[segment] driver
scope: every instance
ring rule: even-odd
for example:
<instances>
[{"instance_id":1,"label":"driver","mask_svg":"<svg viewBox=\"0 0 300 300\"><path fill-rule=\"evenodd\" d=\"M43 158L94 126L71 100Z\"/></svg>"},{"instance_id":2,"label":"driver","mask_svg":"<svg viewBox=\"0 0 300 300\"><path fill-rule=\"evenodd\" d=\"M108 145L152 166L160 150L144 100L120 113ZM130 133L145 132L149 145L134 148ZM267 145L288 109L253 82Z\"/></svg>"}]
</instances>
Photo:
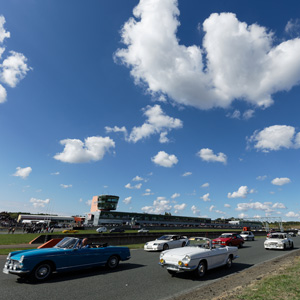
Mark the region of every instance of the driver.
<instances>
[{"instance_id":1,"label":"driver","mask_svg":"<svg viewBox=\"0 0 300 300\"><path fill-rule=\"evenodd\" d=\"M87 237L86 239L85 237L82 241L80 249L81 248L89 248L90 247L88 241Z\"/></svg>"}]
</instances>

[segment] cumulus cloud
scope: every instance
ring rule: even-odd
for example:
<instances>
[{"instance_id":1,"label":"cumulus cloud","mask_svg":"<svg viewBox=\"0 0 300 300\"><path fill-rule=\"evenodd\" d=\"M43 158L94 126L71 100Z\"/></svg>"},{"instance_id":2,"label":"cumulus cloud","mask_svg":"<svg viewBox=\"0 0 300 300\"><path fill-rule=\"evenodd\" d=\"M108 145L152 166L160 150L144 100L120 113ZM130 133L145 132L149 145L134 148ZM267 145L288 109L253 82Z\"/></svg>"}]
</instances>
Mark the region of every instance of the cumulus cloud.
<instances>
[{"instance_id":1,"label":"cumulus cloud","mask_svg":"<svg viewBox=\"0 0 300 300\"><path fill-rule=\"evenodd\" d=\"M200 209L198 209L194 204L191 208L192 211L194 215L196 215L200 216Z\"/></svg>"},{"instance_id":2,"label":"cumulus cloud","mask_svg":"<svg viewBox=\"0 0 300 300\"><path fill-rule=\"evenodd\" d=\"M257 202L251 202L249 203L241 203L237 204L236 211L247 211L251 209L254 210L259 210L263 211L267 214L269 215L274 212L275 212L275 209L286 209L286 206L282 203L277 203L273 204L272 202L263 202L265 203Z\"/></svg>"},{"instance_id":3,"label":"cumulus cloud","mask_svg":"<svg viewBox=\"0 0 300 300\"><path fill-rule=\"evenodd\" d=\"M182 176L185 177L193 175L192 174L192 172L185 172Z\"/></svg>"},{"instance_id":4,"label":"cumulus cloud","mask_svg":"<svg viewBox=\"0 0 300 300\"><path fill-rule=\"evenodd\" d=\"M299 37L300 31L300 19L290 19L285 27L285 32L291 36L292 37Z\"/></svg>"},{"instance_id":5,"label":"cumulus cloud","mask_svg":"<svg viewBox=\"0 0 300 300\"><path fill-rule=\"evenodd\" d=\"M212 204L209 209L210 212L212 212L215 208L214 204L213 206Z\"/></svg>"},{"instance_id":6,"label":"cumulus cloud","mask_svg":"<svg viewBox=\"0 0 300 300\"><path fill-rule=\"evenodd\" d=\"M144 194L143 195L143 196L147 196L152 195L155 193L151 192L151 189L146 189Z\"/></svg>"},{"instance_id":7,"label":"cumulus cloud","mask_svg":"<svg viewBox=\"0 0 300 300\"><path fill-rule=\"evenodd\" d=\"M27 178L32 171L32 168L30 167L20 168L22 167L17 167L16 170L17 170L13 175L13 176L20 177L24 179Z\"/></svg>"},{"instance_id":8,"label":"cumulus cloud","mask_svg":"<svg viewBox=\"0 0 300 300\"><path fill-rule=\"evenodd\" d=\"M136 181L144 181L144 179L142 177L138 176L135 177L131 180Z\"/></svg>"},{"instance_id":9,"label":"cumulus cloud","mask_svg":"<svg viewBox=\"0 0 300 300\"><path fill-rule=\"evenodd\" d=\"M291 180L290 179L285 177L286 178L276 178L271 181L272 184L275 185L281 186L287 184L291 182Z\"/></svg>"},{"instance_id":10,"label":"cumulus cloud","mask_svg":"<svg viewBox=\"0 0 300 300\"><path fill-rule=\"evenodd\" d=\"M272 208L277 209L286 209L286 206L282 203L275 203L272 207Z\"/></svg>"},{"instance_id":11,"label":"cumulus cloud","mask_svg":"<svg viewBox=\"0 0 300 300\"><path fill-rule=\"evenodd\" d=\"M131 132L127 140L134 143L140 140L148 137L154 134L160 134L160 142L165 143L168 141L167 134L171 129L177 129L182 127L183 125L181 120L166 115L162 110L160 105L155 105L152 107L148 105L144 111L144 115L148 118L143 125L139 127L134 127Z\"/></svg>"},{"instance_id":12,"label":"cumulus cloud","mask_svg":"<svg viewBox=\"0 0 300 300\"><path fill-rule=\"evenodd\" d=\"M126 198L125 198L122 202L126 204L127 205L131 203L132 197L128 197Z\"/></svg>"},{"instance_id":13,"label":"cumulus cloud","mask_svg":"<svg viewBox=\"0 0 300 300\"><path fill-rule=\"evenodd\" d=\"M178 162L178 160L176 156L172 154L173 155L170 155L163 151L159 151L157 155L151 158L151 160L156 164L165 167L172 167L172 166L177 164Z\"/></svg>"},{"instance_id":14,"label":"cumulus cloud","mask_svg":"<svg viewBox=\"0 0 300 300\"><path fill-rule=\"evenodd\" d=\"M288 90L299 83L300 75L300 39L296 38L278 43L274 34L258 24L247 24L239 20L234 13L212 13L203 23L204 38L201 45L186 46L179 42L177 35L179 24L179 16L178 1L174 0L141 0L133 11L133 16L123 26L121 35L124 48L116 50L115 60L129 68L135 84L144 85L149 93L158 97L162 95L171 99L177 103L204 109L209 109L215 107L229 107L236 98L260 107L268 107L273 103L272 94L279 91Z\"/></svg>"},{"instance_id":15,"label":"cumulus cloud","mask_svg":"<svg viewBox=\"0 0 300 300\"><path fill-rule=\"evenodd\" d=\"M262 181L266 179L267 177L267 175L262 175L264 176L260 176L256 177L256 179Z\"/></svg>"},{"instance_id":16,"label":"cumulus cloud","mask_svg":"<svg viewBox=\"0 0 300 300\"><path fill-rule=\"evenodd\" d=\"M141 208L142 211L146 213L155 214L163 214L166 212L170 211L172 208L171 204L170 206L170 201L168 200L164 197L157 197L156 201L155 199L152 206L146 206Z\"/></svg>"},{"instance_id":17,"label":"cumulus cloud","mask_svg":"<svg viewBox=\"0 0 300 300\"><path fill-rule=\"evenodd\" d=\"M209 187L209 183L205 183L200 186L203 188L208 188Z\"/></svg>"},{"instance_id":18,"label":"cumulus cloud","mask_svg":"<svg viewBox=\"0 0 300 300\"><path fill-rule=\"evenodd\" d=\"M243 114L238 110L234 110L234 112L232 113L228 113L226 116L233 119L238 119L247 120L253 117L255 111L251 109L246 110Z\"/></svg>"},{"instance_id":19,"label":"cumulus cloud","mask_svg":"<svg viewBox=\"0 0 300 300\"><path fill-rule=\"evenodd\" d=\"M173 199L180 197L180 194L179 193L175 193L170 197Z\"/></svg>"},{"instance_id":20,"label":"cumulus cloud","mask_svg":"<svg viewBox=\"0 0 300 300\"><path fill-rule=\"evenodd\" d=\"M180 212L186 208L186 204L184 203L180 204L178 204L174 205L175 213L176 213Z\"/></svg>"},{"instance_id":21,"label":"cumulus cloud","mask_svg":"<svg viewBox=\"0 0 300 300\"><path fill-rule=\"evenodd\" d=\"M226 164L227 162L227 156L223 153L214 154L213 150L212 150L208 148L202 148L197 154L203 161L212 162L220 162Z\"/></svg>"},{"instance_id":22,"label":"cumulus cloud","mask_svg":"<svg viewBox=\"0 0 300 300\"><path fill-rule=\"evenodd\" d=\"M286 214L285 215L286 217L293 218L299 218L300 216L299 214L291 211Z\"/></svg>"},{"instance_id":23,"label":"cumulus cloud","mask_svg":"<svg viewBox=\"0 0 300 300\"><path fill-rule=\"evenodd\" d=\"M50 203L50 199L45 199L45 200L33 198L31 198L30 201L34 207L35 208L42 208L46 206L46 205Z\"/></svg>"},{"instance_id":24,"label":"cumulus cloud","mask_svg":"<svg viewBox=\"0 0 300 300\"><path fill-rule=\"evenodd\" d=\"M254 143L254 148L261 151L266 152L280 150L284 148L288 149L291 148L300 148L300 133L296 133L294 127L285 125L273 125L264 129L260 131L255 131L252 136L248 140L249 144Z\"/></svg>"},{"instance_id":25,"label":"cumulus cloud","mask_svg":"<svg viewBox=\"0 0 300 300\"><path fill-rule=\"evenodd\" d=\"M224 207L229 208L231 208L231 205L229 204L224 204Z\"/></svg>"},{"instance_id":26,"label":"cumulus cloud","mask_svg":"<svg viewBox=\"0 0 300 300\"><path fill-rule=\"evenodd\" d=\"M239 190L232 193L228 193L227 197L230 198L246 198L248 194L253 192L253 190L249 191L248 187L246 186L242 186L238 189Z\"/></svg>"},{"instance_id":27,"label":"cumulus cloud","mask_svg":"<svg viewBox=\"0 0 300 300\"><path fill-rule=\"evenodd\" d=\"M108 152L110 148L115 148L115 142L108 137L100 137L94 136L86 138L84 142L78 139L69 139L61 140L60 144L65 146L63 152L55 155L54 158L63 162L72 163L85 163L91 161L97 161L102 160L106 152Z\"/></svg>"},{"instance_id":28,"label":"cumulus cloud","mask_svg":"<svg viewBox=\"0 0 300 300\"><path fill-rule=\"evenodd\" d=\"M125 188L130 189L140 189L142 187L142 183L137 184L133 186L129 183L125 185Z\"/></svg>"},{"instance_id":29,"label":"cumulus cloud","mask_svg":"<svg viewBox=\"0 0 300 300\"><path fill-rule=\"evenodd\" d=\"M210 194L208 193L199 198L203 199L203 201L208 202L212 200L209 198Z\"/></svg>"}]
</instances>

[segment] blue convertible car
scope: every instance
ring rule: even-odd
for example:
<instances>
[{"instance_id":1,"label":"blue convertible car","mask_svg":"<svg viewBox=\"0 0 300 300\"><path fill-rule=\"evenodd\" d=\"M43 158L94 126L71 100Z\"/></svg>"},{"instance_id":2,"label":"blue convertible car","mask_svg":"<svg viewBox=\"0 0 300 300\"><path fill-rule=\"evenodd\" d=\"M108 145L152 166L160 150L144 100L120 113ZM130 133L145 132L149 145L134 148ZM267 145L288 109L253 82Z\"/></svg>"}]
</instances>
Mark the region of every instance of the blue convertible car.
<instances>
[{"instance_id":1,"label":"blue convertible car","mask_svg":"<svg viewBox=\"0 0 300 300\"><path fill-rule=\"evenodd\" d=\"M55 246L51 248L36 249L17 251L9 253L7 260L3 269L3 272L7 274L14 274L23 277L27 277L32 280L38 281L42 281L48 278L53 271L57 272L80 269L98 266L105 266L109 269L115 269L118 265L120 261L124 261L130 259L130 250L126 247L122 247L102 245L91 245L87 248L82 248L81 245L82 239L71 237L66 237Z\"/></svg>"}]
</instances>

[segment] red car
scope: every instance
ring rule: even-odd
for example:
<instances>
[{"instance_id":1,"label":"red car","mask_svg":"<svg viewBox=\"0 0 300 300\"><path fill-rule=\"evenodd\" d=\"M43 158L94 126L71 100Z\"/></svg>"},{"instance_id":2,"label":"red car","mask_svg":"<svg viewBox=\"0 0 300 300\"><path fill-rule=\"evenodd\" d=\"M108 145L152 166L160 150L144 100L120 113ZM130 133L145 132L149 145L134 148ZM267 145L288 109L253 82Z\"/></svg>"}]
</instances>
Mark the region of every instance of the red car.
<instances>
[{"instance_id":1,"label":"red car","mask_svg":"<svg viewBox=\"0 0 300 300\"><path fill-rule=\"evenodd\" d=\"M238 234L234 233L223 233L219 238L215 239L212 241L213 245L232 246L242 247L244 243L244 239Z\"/></svg>"}]
</instances>

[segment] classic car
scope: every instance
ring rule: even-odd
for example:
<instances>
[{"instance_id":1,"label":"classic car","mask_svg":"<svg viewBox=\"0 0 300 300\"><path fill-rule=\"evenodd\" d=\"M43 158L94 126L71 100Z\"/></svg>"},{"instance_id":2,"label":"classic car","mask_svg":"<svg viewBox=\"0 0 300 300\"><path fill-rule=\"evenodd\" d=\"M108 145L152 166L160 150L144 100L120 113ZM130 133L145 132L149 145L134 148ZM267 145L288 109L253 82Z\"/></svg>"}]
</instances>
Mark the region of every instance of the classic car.
<instances>
[{"instance_id":1,"label":"classic car","mask_svg":"<svg viewBox=\"0 0 300 300\"><path fill-rule=\"evenodd\" d=\"M149 230L145 229L146 228L142 228L138 230L138 233L149 233Z\"/></svg>"},{"instance_id":2,"label":"classic car","mask_svg":"<svg viewBox=\"0 0 300 300\"><path fill-rule=\"evenodd\" d=\"M242 231L240 235L245 241L254 241L255 237L252 231Z\"/></svg>"},{"instance_id":3,"label":"classic car","mask_svg":"<svg viewBox=\"0 0 300 300\"><path fill-rule=\"evenodd\" d=\"M292 239L291 238L289 234L278 232L280 233L273 233L269 235L269 238L264 241L264 248L268 250L271 249L278 249L285 250L288 248L292 249L294 248L294 244Z\"/></svg>"},{"instance_id":4,"label":"classic car","mask_svg":"<svg viewBox=\"0 0 300 300\"><path fill-rule=\"evenodd\" d=\"M112 233L114 232L118 232L121 233L126 231L124 229L119 227L120 228L115 227L117 228L113 228L108 232Z\"/></svg>"},{"instance_id":5,"label":"classic car","mask_svg":"<svg viewBox=\"0 0 300 300\"><path fill-rule=\"evenodd\" d=\"M205 275L206 271L217 267L224 266L228 268L232 267L232 262L237 256L238 247L220 246L221 245L213 246L211 239L200 237L194 237L189 239L188 245L186 247L175 249L163 251L160 255L160 259L159 263L162 267L167 269L168 273L172 275L181 272L194 272L194 274L197 278L201 278Z\"/></svg>"},{"instance_id":6,"label":"classic car","mask_svg":"<svg viewBox=\"0 0 300 300\"><path fill-rule=\"evenodd\" d=\"M107 232L107 228L105 227L100 227L95 230L99 233Z\"/></svg>"},{"instance_id":7,"label":"classic car","mask_svg":"<svg viewBox=\"0 0 300 300\"><path fill-rule=\"evenodd\" d=\"M187 243L189 239L185 236L175 235L164 235L160 237L153 241L147 242L144 246L144 250L148 251L152 251L165 250L172 248L184 247Z\"/></svg>"},{"instance_id":8,"label":"classic car","mask_svg":"<svg viewBox=\"0 0 300 300\"><path fill-rule=\"evenodd\" d=\"M224 233L222 234L216 239L215 239L212 241L213 245L232 246L242 247L244 243L244 239L238 234L234 233Z\"/></svg>"},{"instance_id":9,"label":"classic car","mask_svg":"<svg viewBox=\"0 0 300 300\"><path fill-rule=\"evenodd\" d=\"M68 229L67 230L63 230L62 233L78 233L78 230Z\"/></svg>"},{"instance_id":10,"label":"classic car","mask_svg":"<svg viewBox=\"0 0 300 300\"><path fill-rule=\"evenodd\" d=\"M52 272L59 272L99 266L105 266L109 269L115 269L118 265L120 261L125 261L131 258L130 251L128 247L107 246L107 244L90 244L89 247L81 248L82 239L70 237L66 237L52 248L47 248L24 250L11 252L7 257L7 259L3 269L3 273L8 274L14 274L22 277L26 277L31 280L36 281L41 281L45 280L50 276Z\"/></svg>"}]
</instances>

